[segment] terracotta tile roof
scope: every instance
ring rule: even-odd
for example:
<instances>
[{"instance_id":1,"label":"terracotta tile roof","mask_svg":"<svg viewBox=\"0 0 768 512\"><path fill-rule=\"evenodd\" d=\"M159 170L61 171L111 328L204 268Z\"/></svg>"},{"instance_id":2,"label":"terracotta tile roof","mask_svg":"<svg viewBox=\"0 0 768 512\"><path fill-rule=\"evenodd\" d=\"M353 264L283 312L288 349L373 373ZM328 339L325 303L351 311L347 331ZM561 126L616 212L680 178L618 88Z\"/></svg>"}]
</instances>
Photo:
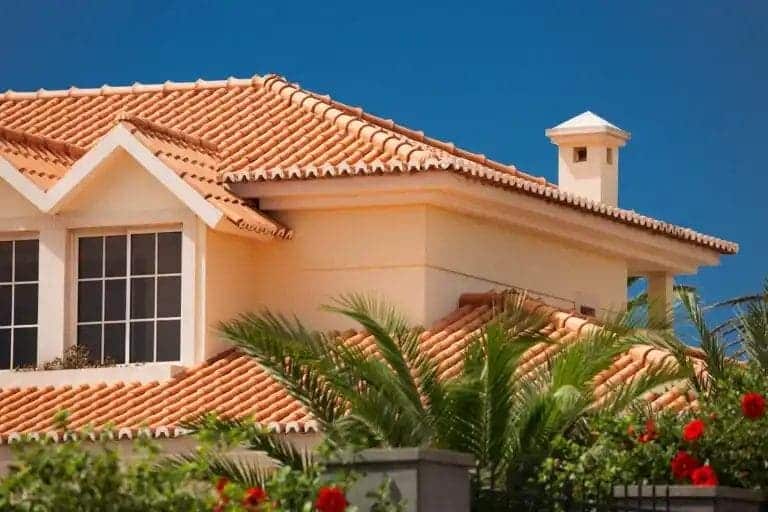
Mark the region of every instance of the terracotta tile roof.
<instances>
[{"instance_id":1,"label":"terracotta tile roof","mask_svg":"<svg viewBox=\"0 0 768 512\"><path fill-rule=\"evenodd\" d=\"M74 431L89 426L97 429L112 426L120 437L132 437L143 431L159 437L183 434L178 426L181 421L212 411L231 417L253 417L256 421L282 432L311 432L317 430L317 424L302 406L288 395L253 359L233 349L164 382L101 384L53 387L12 388L0 389L0 444L13 439L21 433L57 436L53 419L56 412L66 408L70 415L70 426ZM494 316L495 306L499 300L499 294L475 294L463 296L457 309L422 334L423 349L437 361L441 377L456 375L461 370L464 349L473 335ZM590 319L555 309L531 298L526 304L527 309L549 316L550 322L545 331L556 343L536 345L524 355L521 371L532 372L564 344L576 342L579 334L597 327ZM638 345L616 361L612 368L598 377L596 392L598 399L606 394L615 382L630 380L643 373L650 364L672 356L662 350ZM690 406L695 398L683 384L648 397L654 409L668 408L679 410ZM352 331L338 335L342 342L374 350L372 338L366 333Z\"/></svg>"},{"instance_id":2,"label":"terracotta tile roof","mask_svg":"<svg viewBox=\"0 0 768 512\"><path fill-rule=\"evenodd\" d=\"M258 232L282 238L290 238L293 233L258 210L257 206L232 194L227 185L218 181L216 168L219 160L219 153L216 145L203 139L192 137L134 116L120 115L117 119L126 125L130 131L160 159L194 189L222 212L232 222L241 229Z\"/></svg>"},{"instance_id":3,"label":"terracotta tile roof","mask_svg":"<svg viewBox=\"0 0 768 512\"><path fill-rule=\"evenodd\" d=\"M20 172L25 175L42 190L46 190L60 179L78 158L86 152L83 148L44 137L32 135L5 128L0 127L0 157L4 158Z\"/></svg>"},{"instance_id":4,"label":"terracotta tile roof","mask_svg":"<svg viewBox=\"0 0 768 512\"><path fill-rule=\"evenodd\" d=\"M85 148L91 147L113 126L115 116L122 112L197 140L204 140L216 147L218 177L224 181L304 179L395 173L447 171L490 185L525 194L725 253L738 252L737 244L625 210L571 195L544 180L523 172L511 165L505 165L438 140L331 99L302 89L275 75L245 79L129 86L22 93L9 91L0 95L0 125L22 132L46 137Z\"/></svg>"}]
</instances>

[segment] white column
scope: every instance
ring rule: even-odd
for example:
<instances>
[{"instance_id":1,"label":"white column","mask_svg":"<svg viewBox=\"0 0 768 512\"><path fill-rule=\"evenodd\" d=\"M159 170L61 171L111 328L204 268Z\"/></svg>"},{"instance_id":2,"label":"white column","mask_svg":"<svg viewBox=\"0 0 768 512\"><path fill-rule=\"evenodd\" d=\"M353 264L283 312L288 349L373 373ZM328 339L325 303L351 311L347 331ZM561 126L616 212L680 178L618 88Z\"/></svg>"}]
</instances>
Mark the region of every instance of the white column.
<instances>
[{"instance_id":1,"label":"white column","mask_svg":"<svg viewBox=\"0 0 768 512\"><path fill-rule=\"evenodd\" d=\"M649 318L657 322L666 321L673 322L672 310L674 303L674 296L673 292L674 280L673 274L666 272L654 272L647 275L647 285L648 307Z\"/></svg>"},{"instance_id":2,"label":"white column","mask_svg":"<svg viewBox=\"0 0 768 512\"><path fill-rule=\"evenodd\" d=\"M66 228L57 226L53 224L42 228L39 233L39 281L38 304L38 343L37 362L41 364L63 355L65 344L66 318L66 297L67 233Z\"/></svg>"},{"instance_id":3,"label":"white column","mask_svg":"<svg viewBox=\"0 0 768 512\"><path fill-rule=\"evenodd\" d=\"M182 317L180 334L181 338L181 363L185 366L192 366L196 361L196 305L195 301L196 293L196 251L198 231L197 226L197 218L189 215L183 220L182 235L182 271L181 294L181 313Z\"/></svg>"}]
</instances>

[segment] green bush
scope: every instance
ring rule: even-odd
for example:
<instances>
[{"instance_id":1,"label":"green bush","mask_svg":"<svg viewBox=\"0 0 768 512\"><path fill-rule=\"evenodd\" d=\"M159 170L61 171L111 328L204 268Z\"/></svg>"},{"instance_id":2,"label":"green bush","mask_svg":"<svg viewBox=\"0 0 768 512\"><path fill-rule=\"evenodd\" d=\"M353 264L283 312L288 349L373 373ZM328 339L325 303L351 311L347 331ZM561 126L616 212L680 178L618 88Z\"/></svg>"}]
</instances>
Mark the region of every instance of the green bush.
<instances>
[{"instance_id":1,"label":"green bush","mask_svg":"<svg viewBox=\"0 0 768 512\"><path fill-rule=\"evenodd\" d=\"M567 485L575 484L588 491L600 490L604 493L611 485L628 484L668 484L725 485L750 489L768 490L768 417L765 413L764 391L768 388L768 377L755 365L729 367L716 389L701 398L698 409L681 414L668 412L654 415L642 412L624 416L595 418L589 425L588 432L568 437L562 436L556 441L553 454L540 469L538 483L551 491L561 490Z\"/></svg>"}]
</instances>

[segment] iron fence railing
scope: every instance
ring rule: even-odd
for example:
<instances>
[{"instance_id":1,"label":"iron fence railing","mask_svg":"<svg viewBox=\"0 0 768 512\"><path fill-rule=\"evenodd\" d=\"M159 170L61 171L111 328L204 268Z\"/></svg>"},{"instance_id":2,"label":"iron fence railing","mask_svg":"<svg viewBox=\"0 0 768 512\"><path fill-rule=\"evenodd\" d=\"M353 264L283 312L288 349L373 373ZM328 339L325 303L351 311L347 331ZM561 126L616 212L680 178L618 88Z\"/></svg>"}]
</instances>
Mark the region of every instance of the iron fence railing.
<instances>
[{"instance_id":1,"label":"iron fence railing","mask_svg":"<svg viewBox=\"0 0 768 512\"><path fill-rule=\"evenodd\" d=\"M510 491L500 491L482 490L475 493L473 512L673 512L669 486L660 486L626 485L589 487L577 481L569 482L557 489L536 486Z\"/></svg>"}]
</instances>

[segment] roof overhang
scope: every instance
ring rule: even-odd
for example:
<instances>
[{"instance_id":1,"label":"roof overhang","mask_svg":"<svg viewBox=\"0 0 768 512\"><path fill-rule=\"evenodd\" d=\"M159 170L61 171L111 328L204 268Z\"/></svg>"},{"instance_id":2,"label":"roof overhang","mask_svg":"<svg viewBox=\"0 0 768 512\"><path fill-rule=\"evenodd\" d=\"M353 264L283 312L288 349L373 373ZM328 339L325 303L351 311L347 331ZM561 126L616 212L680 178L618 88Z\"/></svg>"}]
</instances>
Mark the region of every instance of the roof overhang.
<instances>
[{"instance_id":1,"label":"roof overhang","mask_svg":"<svg viewBox=\"0 0 768 512\"><path fill-rule=\"evenodd\" d=\"M233 183L232 188L239 196L259 199L261 209L277 211L358 208L404 205L429 205L465 214L488 219L542 236L625 260L631 275L662 271L678 274L695 273L699 267L719 264L719 251L611 220L524 194L512 194L502 189L488 186L455 173L425 172L424 173L300 180L258 181Z\"/></svg>"}]
</instances>

